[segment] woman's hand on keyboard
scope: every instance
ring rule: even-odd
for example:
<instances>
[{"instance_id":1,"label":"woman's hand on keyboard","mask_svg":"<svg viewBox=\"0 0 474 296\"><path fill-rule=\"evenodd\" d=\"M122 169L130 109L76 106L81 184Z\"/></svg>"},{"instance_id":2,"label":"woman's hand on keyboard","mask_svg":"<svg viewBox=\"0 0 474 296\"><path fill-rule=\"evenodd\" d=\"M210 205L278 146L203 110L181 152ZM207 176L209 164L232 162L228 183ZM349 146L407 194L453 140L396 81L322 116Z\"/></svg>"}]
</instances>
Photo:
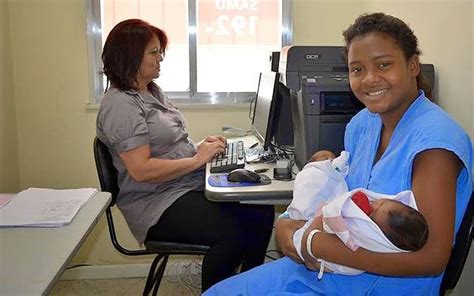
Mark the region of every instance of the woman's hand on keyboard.
<instances>
[{"instance_id":1,"label":"woman's hand on keyboard","mask_svg":"<svg viewBox=\"0 0 474 296\"><path fill-rule=\"evenodd\" d=\"M219 141L223 143L224 145L228 145L227 144L226 138L220 135L216 135L214 136L208 136L201 142L214 142Z\"/></svg>"},{"instance_id":2,"label":"woman's hand on keyboard","mask_svg":"<svg viewBox=\"0 0 474 296\"><path fill-rule=\"evenodd\" d=\"M198 145L197 149L197 153L194 157L195 161L196 159L197 168L199 168L206 164L206 163L211 161L214 156L221 153L224 153L226 146L221 140L209 141L204 140ZM207 139L211 137L206 138Z\"/></svg>"},{"instance_id":3,"label":"woman's hand on keyboard","mask_svg":"<svg viewBox=\"0 0 474 296\"><path fill-rule=\"evenodd\" d=\"M222 136L219 135L215 136L208 136L197 144L198 149L201 145L201 144L206 142L210 143L217 142L219 141L224 143L224 146L228 145L227 144L226 138Z\"/></svg>"}]
</instances>

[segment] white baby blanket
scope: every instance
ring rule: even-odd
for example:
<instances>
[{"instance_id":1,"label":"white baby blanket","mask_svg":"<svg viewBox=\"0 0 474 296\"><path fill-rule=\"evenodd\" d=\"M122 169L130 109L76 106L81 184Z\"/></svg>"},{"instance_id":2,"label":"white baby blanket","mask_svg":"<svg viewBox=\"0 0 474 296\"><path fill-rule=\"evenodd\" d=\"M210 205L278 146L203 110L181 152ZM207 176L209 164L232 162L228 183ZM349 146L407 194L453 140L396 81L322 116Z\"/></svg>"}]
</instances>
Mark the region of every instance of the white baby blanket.
<instances>
[{"instance_id":1,"label":"white baby blanket","mask_svg":"<svg viewBox=\"0 0 474 296\"><path fill-rule=\"evenodd\" d=\"M295 179L293 193L293 199L287 209L290 218L298 220L308 220L315 216L316 211L323 202L327 203L334 198L348 192L348 188L345 179L349 169L348 162L349 156L348 152L343 151L340 156L333 160L328 160L308 163L297 175Z\"/></svg>"},{"instance_id":2,"label":"white baby blanket","mask_svg":"<svg viewBox=\"0 0 474 296\"><path fill-rule=\"evenodd\" d=\"M336 198L329 203L322 206L317 212L316 216L322 215L324 232L336 234L347 247L354 251L360 247L372 251L385 253L396 252L407 252L395 246L384 234L378 225L368 216L353 202L351 198L356 192L361 191L365 193L370 201L382 198L386 198L396 200L417 210L416 202L412 191L405 191L401 192L396 195L386 195L373 192L359 187ZM328 268L335 273L350 275L354 275L362 273L363 271L326 261L318 260L321 264L321 271L319 277L321 277L324 266ZM296 231L293 238L298 254L302 257L301 253L302 237L305 231L310 225L313 219L311 219L301 228Z\"/></svg>"},{"instance_id":3,"label":"white baby blanket","mask_svg":"<svg viewBox=\"0 0 474 296\"><path fill-rule=\"evenodd\" d=\"M356 205L351 199L354 193L361 191L365 193L370 201L382 198L386 198L396 200L417 210L415 198L411 191L404 191L394 195L380 194L361 188L348 192L347 185L344 179L348 171L348 153L343 151L339 157L333 160L308 163L297 176L295 180L293 199L287 210L291 219L308 220L304 226L296 231L293 237L294 244L301 258L302 235L312 222L315 216L323 215L323 231L336 234L353 252L359 247L378 252L406 252L395 246L383 233L379 226ZM329 262L325 262L319 261L334 272L351 275L362 273L362 271Z\"/></svg>"},{"instance_id":4,"label":"white baby blanket","mask_svg":"<svg viewBox=\"0 0 474 296\"><path fill-rule=\"evenodd\" d=\"M395 246L384 234L378 225L353 202L351 198L355 193L360 191L366 194L370 202L383 198L395 200L413 208L417 210L416 202L412 191L403 191L395 195L386 195L367 190L363 188L358 188L344 194L336 198L326 205L322 205L321 212L323 219L324 232L336 234L351 250L355 251L359 246L369 250L377 252L403 252L405 251Z\"/></svg>"}]
</instances>

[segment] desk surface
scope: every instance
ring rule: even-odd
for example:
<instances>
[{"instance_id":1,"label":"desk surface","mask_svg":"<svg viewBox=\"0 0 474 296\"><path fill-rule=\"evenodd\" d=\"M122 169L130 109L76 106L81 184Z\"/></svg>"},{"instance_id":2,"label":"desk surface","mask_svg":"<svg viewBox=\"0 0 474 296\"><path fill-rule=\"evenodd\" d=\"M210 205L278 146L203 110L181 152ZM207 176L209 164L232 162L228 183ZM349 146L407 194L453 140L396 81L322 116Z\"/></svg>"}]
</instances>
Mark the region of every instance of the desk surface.
<instances>
[{"instance_id":1,"label":"desk surface","mask_svg":"<svg viewBox=\"0 0 474 296\"><path fill-rule=\"evenodd\" d=\"M274 163L252 163L254 164L245 163L245 169L251 170L264 168L269 169L263 173L272 179L272 183L268 185L249 186L241 187L216 187L209 185L207 180L210 175L210 162L206 166L206 177L205 194L208 199L214 201L225 202L236 201L248 203L279 204L287 204L291 203L294 181L281 181L273 179L273 169L277 165ZM246 148L257 141L255 137L251 136L246 136L248 137L232 139L230 140L243 140ZM296 165L294 167L294 172L298 171Z\"/></svg>"},{"instance_id":2,"label":"desk surface","mask_svg":"<svg viewBox=\"0 0 474 296\"><path fill-rule=\"evenodd\" d=\"M216 187L209 185L207 178L211 175L209 169L210 168L209 163L206 167L206 178L205 195L209 200L223 202L237 201L249 203L287 204L291 203L293 188L293 181L281 181L273 179L273 168L277 165L273 163L268 164L246 164L244 168L251 170L262 168L268 168L268 171L261 173L266 175L271 179L272 183L267 185L250 186L240 187Z\"/></svg>"},{"instance_id":3,"label":"desk surface","mask_svg":"<svg viewBox=\"0 0 474 296\"><path fill-rule=\"evenodd\" d=\"M83 206L70 224L65 226L54 228L0 228L0 295L42 295L47 294L59 278L87 236L93 228L111 200L110 193L100 192L91 198Z\"/></svg>"}]
</instances>

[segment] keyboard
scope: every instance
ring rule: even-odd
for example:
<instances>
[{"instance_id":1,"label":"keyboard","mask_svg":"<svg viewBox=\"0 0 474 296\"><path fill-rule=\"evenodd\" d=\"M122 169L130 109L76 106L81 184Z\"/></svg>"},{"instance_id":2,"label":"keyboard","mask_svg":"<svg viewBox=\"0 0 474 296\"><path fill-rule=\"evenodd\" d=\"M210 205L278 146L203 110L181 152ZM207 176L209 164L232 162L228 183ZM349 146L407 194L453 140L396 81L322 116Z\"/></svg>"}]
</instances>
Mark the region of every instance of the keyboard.
<instances>
[{"instance_id":1,"label":"keyboard","mask_svg":"<svg viewBox=\"0 0 474 296\"><path fill-rule=\"evenodd\" d=\"M243 141L238 141L236 142L229 142L224 153L218 155L212 159L211 163L210 172L213 173L220 173L229 172L235 169L239 168L243 168L245 165L245 157L244 146Z\"/></svg>"}]
</instances>

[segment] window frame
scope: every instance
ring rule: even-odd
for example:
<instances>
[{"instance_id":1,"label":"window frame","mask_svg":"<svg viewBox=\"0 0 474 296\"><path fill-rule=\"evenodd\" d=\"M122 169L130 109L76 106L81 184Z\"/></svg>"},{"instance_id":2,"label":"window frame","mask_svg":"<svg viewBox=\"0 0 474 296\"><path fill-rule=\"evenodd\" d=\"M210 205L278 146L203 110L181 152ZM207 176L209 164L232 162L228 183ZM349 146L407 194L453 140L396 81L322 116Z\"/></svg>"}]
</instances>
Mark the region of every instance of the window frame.
<instances>
[{"instance_id":1,"label":"window frame","mask_svg":"<svg viewBox=\"0 0 474 296\"><path fill-rule=\"evenodd\" d=\"M248 103L255 98L256 92L197 92L197 38L196 34L197 18L196 0L188 0L188 19L189 65L190 69L189 74L189 92L164 92L167 96L179 105L227 105L244 104ZM86 30L88 45L88 50L90 93L90 105L99 105L104 92L104 76L102 72L102 62L101 58L102 46L102 26L100 0L86 0ZM291 0L282 0L282 47L291 45L293 41L293 33L292 10Z\"/></svg>"}]
</instances>

